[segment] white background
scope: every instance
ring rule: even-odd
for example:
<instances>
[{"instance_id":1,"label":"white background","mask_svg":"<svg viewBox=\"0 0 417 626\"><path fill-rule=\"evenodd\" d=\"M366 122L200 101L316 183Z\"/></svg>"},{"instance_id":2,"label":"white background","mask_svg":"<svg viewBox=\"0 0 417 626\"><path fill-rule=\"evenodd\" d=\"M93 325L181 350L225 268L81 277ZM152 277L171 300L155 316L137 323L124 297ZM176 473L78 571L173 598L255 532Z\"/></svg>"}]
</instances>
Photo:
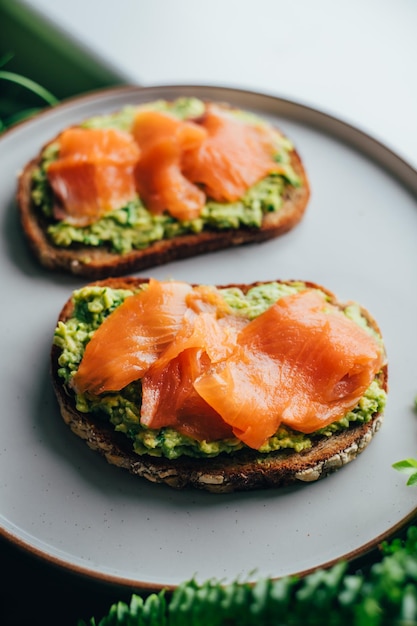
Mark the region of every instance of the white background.
<instances>
[{"instance_id":1,"label":"white background","mask_svg":"<svg viewBox=\"0 0 417 626\"><path fill-rule=\"evenodd\" d=\"M117 68L127 81L144 85L173 84L210 84L258 90L306 104L332 114L358 127L384 143L413 165L417 167L417 0L94 0L27 0L21 3L36 9L109 64Z\"/></svg>"}]
</instances>

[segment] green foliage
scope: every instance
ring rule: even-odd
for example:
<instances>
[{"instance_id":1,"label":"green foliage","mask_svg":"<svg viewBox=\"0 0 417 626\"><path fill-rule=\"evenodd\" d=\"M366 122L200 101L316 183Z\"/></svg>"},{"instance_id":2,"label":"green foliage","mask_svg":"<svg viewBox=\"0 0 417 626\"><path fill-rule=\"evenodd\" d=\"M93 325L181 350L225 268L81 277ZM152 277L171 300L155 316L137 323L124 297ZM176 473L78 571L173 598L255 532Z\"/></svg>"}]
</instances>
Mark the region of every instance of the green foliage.
<instances>
[{"instance_id":1,"label":"green foliage","mask_svg":"<svg viewBox=\"0 0 417 626\"><path fill-rule=\"evenodd\" d=\"M167 609L164 590L157 595L153 593L144 600L139 595L133 595L129 605L122 602L113 605L108 614L97 623L93 617L89 622L89 626L168 626L167 615ZM85 623L81 621L78 626L85 626Z\"/></svg>"},{"instance_id":2,"label":"green foliage","mask_svg":"<svg viewBox=\"0 0 417 626\"><path fill-rule=\"evenodd\" d=\"M53 106L59 102L54 95L37 83L29 78L16 73L7 71L0 69L0 80L4 84L2 88L2 95L0 99L0 133L17 123L34 115L43 109L46 105ZM42 103L38 106L27 106L25 95L21 96L16 100L8 95L4 85L16 87L21 93L33 95ZM13 57L10 53L0 58L0 68L2 68Z\"/></svg>"},{"instance_id":3,"label":"green foliage","mask_svg":"<svg viewBox=\"0 0 417 626\"><path fill-rule=\"evenodd\" d=\"M410 458L394 463L393 468L405 474L409 475L409 477L406 484L410 486L417 484L417 460L413 459L414 458Z\"/></svg>"},{"instance_id":4,"label":"green foliage","mask_svg":"<svg viewBox=\"0 0 417 626\"><path fill-rule=\"evenodd\" d=\"M409 459L402 460L395 463L391 466L396 470L409 476L406 484L409 486L417 485L417 460L413 458L407 458ZM417 396L414 400L414 409L417 413Z\"/></svg>"},{"instance_id":5,"label":"green foliage","mask_svg":"<svg viewBox=\"0 0 417 626\"><path fill-rule=\"evenodd\" d=\"M300 626L417 626L417 527L411 526L404 541L398 538L381 546L380 559L366 570L350 573L348 562L341 561L328 570L318 570L303 578L289 577L276 580L262 579L255 584L236 582L225 586L214 580L199 584L193 580L184 582L168 598L164 591L151 595L144 600L138 595L133 595L130 604L120 602L111 607L108 615L97 622L92 618L89 623L79 622L80 626Z\"/></svg>"}]
</instances>

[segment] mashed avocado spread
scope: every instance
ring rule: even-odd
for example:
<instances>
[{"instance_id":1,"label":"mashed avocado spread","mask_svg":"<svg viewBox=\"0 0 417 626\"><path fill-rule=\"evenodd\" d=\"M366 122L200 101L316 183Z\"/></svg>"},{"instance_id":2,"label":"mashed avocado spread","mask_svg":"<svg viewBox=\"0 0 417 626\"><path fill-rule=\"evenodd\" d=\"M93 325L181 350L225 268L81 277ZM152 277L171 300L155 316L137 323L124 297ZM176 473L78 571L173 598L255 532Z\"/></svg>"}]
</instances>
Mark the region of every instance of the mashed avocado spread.
<instances>
[{"instance_id":1,"label":"mashed avocado spread","mask_svg":"<svg viewBox=\"0 0 417 626\"><path fill-rule=\"evenodd\" d=\"M76 405L79 412L92 413L112 424L116 431L125 433L133 442L134 450L139 454L147 454L175 459L183 455L195 457L213 457L221 453L232 453L247 446L235 438L211 442L194 440L181 434L172 428L150 429L140 424L141 386L137 380L118 392L105 393L100 396L76 395ZM59 322L54 335L54 344L61 349L58 374L67 385L77 370L87 344L94 332L108 315L134 292L99 286L86 286L73 294L74 314L66 323ZM311 435L302 434L283 426L265 443L259 452L266 453L286 448L300 451L310 448L315 435L329 436L348 427L351 422L363 423L368 422L374 413L383 410L386 402L386 393L374 380L356 407L345 415L342 419ZM294 282L287 284L273 282L251 288L245 295L239 288L222 288L220 292L235 314L254 319L280 298L307 288L303 282ZM369 327L358 306L353 304L344 308L344 314L367 330L381 342L381 338Z\"/></svg>"},{"instance_id":2,"label":"mashed avocado spread","mask_svg":"<svg viewBox=\"0 0 417 626\"><path fill-rule=\"evenodd\" d=\"M199 233L205 229L216 230L245 227L261 228L264 213L279 211L283 203L283 194L287 186L300 187L300 181L290 164L290 153L293 147L290 141L277 132L276 137L276 152L274 159L284 167L282 173L270 174L248 190L242 199L231 203L207 202L201 214L197 219L181 221L168 215L153 215L147 210L138 196L124 206L112 211L91 225L84 227L76 227L64 221L57 221L52 218L53 196L47 178L47 166L58 157L59 146L57 142L51 144L44 150L40 164L33 174L32 198L34 203L49 221L48 234L54 244L60 247L68 247L74 244L93 246L108 245L112 251L122 254L137 249L144 249L154 242L188 233ZM163 111L168 111L181 119L199 118L204 110L204 102L194 98L180 98L172 102L161 100L138 107L129 106L114 114L98 116L85 121L82 126L89 128L114 128L127 131L131 128L136 112L141 108L150 108ZM242 120L262 122L259 118L242 111L232 112Z\"/></svg>"}]
</instances>

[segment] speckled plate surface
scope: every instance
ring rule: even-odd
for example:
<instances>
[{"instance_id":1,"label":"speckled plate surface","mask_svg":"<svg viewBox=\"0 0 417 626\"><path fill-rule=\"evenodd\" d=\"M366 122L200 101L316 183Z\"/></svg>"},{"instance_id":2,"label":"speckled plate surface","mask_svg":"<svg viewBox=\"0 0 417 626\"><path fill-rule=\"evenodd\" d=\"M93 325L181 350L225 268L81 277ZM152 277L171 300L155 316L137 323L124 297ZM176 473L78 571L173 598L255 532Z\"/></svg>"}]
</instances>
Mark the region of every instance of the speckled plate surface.
<instances>
[{"instance_id":1,"label":"speckled plate surface","mask_svg":"<svg viewBox=\"0 0 417 626\"><path fill-rule=\"evenodd\" d=\"M417 251L417 173L407 163L361 131L325 114L293 102L253 92L214 87L171 86L115 89L73 99L10 131L0 139L1 184L0 189L1 230L0 269L2 291L0 348L1 356L0 532L14 543L52 563L99 580L148 589L175 585L194 576L200 581L213 577L226 581L306 572L339 559L361 555L412 519L417 511L417 490L405 486L405 478L391 468L393 462L417 454L417 417L412 408L417 391L416 363L417 345ZM113 111L126 104L190 94L250 109L275 121L294 142L303 159L311 180L312 198L303 222L286 236L264 244L225 251L167 265L141 275L218 284L292 278L310 280L325 285L343 299L357 299L376 317L385 337L390 366L390 390L384 425L368 448L357 460L321 482L284 489L224 495L192 491L176 492L164 486L153 485L110 466L71 433L61 420L49 379L49 350L58 313L72 291L84 283L78 279L49 273L33 262L21 234L15 204L16 176L23 165L37 153L42 145L67 125L95 114Z\"/></svg>"}]
</instances>

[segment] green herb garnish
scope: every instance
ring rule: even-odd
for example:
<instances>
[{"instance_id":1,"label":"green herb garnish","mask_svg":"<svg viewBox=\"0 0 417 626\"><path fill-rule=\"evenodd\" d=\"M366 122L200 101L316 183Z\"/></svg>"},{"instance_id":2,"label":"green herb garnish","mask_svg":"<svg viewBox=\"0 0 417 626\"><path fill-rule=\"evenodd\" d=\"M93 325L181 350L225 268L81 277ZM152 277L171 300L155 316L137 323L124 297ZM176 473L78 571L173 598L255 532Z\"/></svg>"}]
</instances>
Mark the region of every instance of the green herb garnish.
<instances>
[{"instance_id":1,"label":"green herb garnish","mask_svg":"<svg viewBox=\"0 0 417 626\"><path fill-rule=\"evenodd\" d=\"M394 463L392 466L394 469L409 476L406 485L411 486L417 484L417 459L412 458L408 458ZM417 412L417 396L414 401L414 408Z\"/></svg>"},{"instance_id":2,"label":"green herb garnish","mask_svg":"<svg viewBox=\"0 0 417 626\"><path fill-rule=\"evenodd\" d=\"M409 486L417 484L417 459L410 458L400 461L393 464L392 467L402 473L409 475L409 477L406 484Z\"/></svg>"}]
</instances>

